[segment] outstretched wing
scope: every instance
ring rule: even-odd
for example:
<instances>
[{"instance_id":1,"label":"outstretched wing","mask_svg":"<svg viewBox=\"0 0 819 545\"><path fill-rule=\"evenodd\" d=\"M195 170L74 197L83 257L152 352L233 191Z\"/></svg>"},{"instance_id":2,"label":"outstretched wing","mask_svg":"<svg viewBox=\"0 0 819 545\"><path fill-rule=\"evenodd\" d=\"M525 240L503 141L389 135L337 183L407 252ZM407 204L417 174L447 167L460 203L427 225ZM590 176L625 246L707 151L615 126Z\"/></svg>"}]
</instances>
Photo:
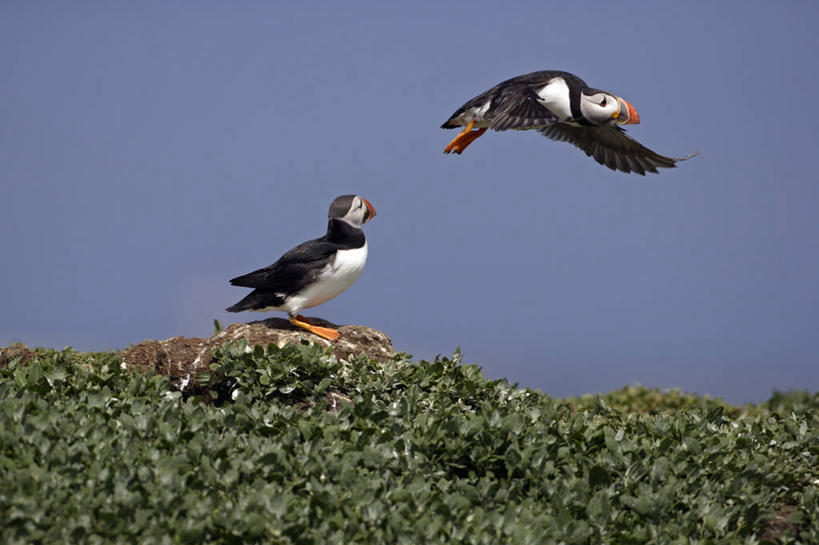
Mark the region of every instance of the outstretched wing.
<instances>
[{"instance_id":1,"label":"outstretched wing","mask_svg":"<svg viewBox=\"0 0 819 545\"><path fill-rule=\"evenodd\" d=\"M612 169L627 173L632 172L642 175L647 171L657 173L657 168L674 168L676 162L688 159L698 154L699 152L680 158L675 158L663 156L647 148L627 135L623 129L614 125L605 125L588 127L571 125L560 123L537 129L545 136L556 141L565 141L579 148L599 163Z\"/></svg>"},{"instance_id":2,"label":"outstretched wing","mask_svg":"<svg viewBox=\"0 0 819 545\"><path fill-rule=\"evenodd\" d=\"M466 125L470 118L464 119L464 114L474 109L482 110L479 120L488 121L493 129L499 131L513 129L530 129L557 122L558 118L547 108L540 103L534 90L545 85L554 77L575 78L581 85L586 86L580 79L567 73L558 71L540 71L512 78L496 85L487 91L471 99L458 109L440 128L449 129Z\"/></svg>"},{"instance_id":3,"label":"outstretched wing","mask_svg":"<svg viewBox=\"0 0 819 545\"><path fill-rule=\"evenodd\" d=\"M528 129L550 125L558 121L557 116L539 102L532 86L516 86L505 89L497 99L497 109L492 120L491 128L498 131L514 129Z\"/></svg>"}]
</instances>

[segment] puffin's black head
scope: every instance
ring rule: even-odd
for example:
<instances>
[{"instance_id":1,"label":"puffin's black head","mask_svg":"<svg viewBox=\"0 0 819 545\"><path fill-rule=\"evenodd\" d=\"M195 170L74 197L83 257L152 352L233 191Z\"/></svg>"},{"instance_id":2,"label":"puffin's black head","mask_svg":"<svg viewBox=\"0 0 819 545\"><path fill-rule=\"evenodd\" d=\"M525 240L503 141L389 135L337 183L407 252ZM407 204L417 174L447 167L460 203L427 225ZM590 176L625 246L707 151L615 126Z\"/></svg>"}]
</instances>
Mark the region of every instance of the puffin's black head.
<instances>
[{"instance_id":1,"label":"puffin's black head","mask_svg":"<svg viewBox=\"0 0 819 545\"><path fill-rule=\"evenodd\" d=\"M329 209L328 216L331 219L339 219L356 227L359 227L374 217L377 214L371 204L365 198L355 195L345 195L336 198L331 204Z\"/></svg>"},{"instance_id":2,"label":"puffin's black head","mask_svg":"<svg viewBox=\"0 0 819 545\"><path fill-rule=\"evenodd\" d=\"M586 88L581 91L580 98L580 109L584 118L593 124L600 125L613 122L619 124L636 124L640 122L638 114L632 105L623 99L604 91L590 88Z\"/></svg>"}]
</instances>

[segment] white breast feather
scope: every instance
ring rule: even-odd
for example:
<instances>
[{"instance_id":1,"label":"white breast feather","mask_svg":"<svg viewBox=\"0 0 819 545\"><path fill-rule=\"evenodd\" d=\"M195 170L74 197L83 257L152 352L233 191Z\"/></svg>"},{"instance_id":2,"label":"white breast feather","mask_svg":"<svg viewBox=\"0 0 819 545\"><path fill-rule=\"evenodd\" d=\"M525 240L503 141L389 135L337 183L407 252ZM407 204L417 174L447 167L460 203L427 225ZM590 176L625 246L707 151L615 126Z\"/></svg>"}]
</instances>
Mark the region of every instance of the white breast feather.
<instances>
[{"instance_id":1,"label":"white breast feather","mask_svg":"<svg viewBox=\"0 0 819 545\"><path fill-rule=\"evenodd\" d=\"M333 259L319 274L316 280L296 294L288 298L283 308L291 313L296 313L305 308L311 308L321 304L335 297L350 287L361 274L366 262L368 250L366 242L361 248L338 251Z\"/></svg>"},{"instance_id":2,"label":"white breast feather","mask_svg":"<svg viewBox=\"0 0 819 545\"><path fill-rule=\"evenodd\" d=\"M570 95L568 86L564 80L558 77L551 80L543 87L536 91L539 98L538 101L556 115L560 121L564 121L568 119L572 118L570 103Z\"/></svg>"}]
</instances>

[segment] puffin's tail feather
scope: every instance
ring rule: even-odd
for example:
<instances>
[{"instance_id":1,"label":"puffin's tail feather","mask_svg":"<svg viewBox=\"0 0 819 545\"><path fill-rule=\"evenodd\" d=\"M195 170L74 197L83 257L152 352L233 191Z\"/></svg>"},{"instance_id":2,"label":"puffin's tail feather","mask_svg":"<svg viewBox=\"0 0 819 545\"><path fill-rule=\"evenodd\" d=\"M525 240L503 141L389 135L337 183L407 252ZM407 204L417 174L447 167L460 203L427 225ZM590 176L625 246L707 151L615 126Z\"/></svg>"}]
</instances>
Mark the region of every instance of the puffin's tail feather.
<instances>
[{"instance_id":1,"label":"puffin's tail feather","mask_svg":"<svg viewBox=\"0 0 819 545\"><path fill-rule=\"evenodd\" d=\"M446 122L444 122L441 126L442 129L451 129L460 127L465 125L455 120L465 111L465 108L462 106L449 117Z\"/></svg>"},{"instance_id":2,"label":"puffin's tail feather","mask_svg":"<svg viewBox=\"0 0 819 545\"><path fill-rule=\"evenodd\" d=\"M247 310L260 310L270 308L275 308L280 306L284 303L284 299L281 295L269 290L254 289L251 293L235 304L224 309L229 312L239 312Z\"/></svg>"},{"instance_id":3,"label":"puffin's tail feather","mask_svg":"<svg viewBox=\"0 0 819 545\"><path fill-rule=\"evenodd\" d=\"M248 307L243 305L244 301L240 301L240 302L226 308L225 310L229 312L238 312L243 311L248 309Z\"/></svg>"}]
</instances>

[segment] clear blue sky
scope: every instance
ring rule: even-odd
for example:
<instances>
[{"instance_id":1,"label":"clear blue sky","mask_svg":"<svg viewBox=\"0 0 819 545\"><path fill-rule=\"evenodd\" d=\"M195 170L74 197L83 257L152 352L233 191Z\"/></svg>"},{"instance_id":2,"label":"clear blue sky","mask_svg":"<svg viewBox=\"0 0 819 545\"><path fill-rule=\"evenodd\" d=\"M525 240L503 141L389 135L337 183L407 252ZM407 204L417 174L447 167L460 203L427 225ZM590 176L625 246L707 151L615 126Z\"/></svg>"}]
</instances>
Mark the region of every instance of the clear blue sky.
<instances>
[{"instance_id":1,"label":"clear blue sky","mask_svg":"<svg viewBox=\"0 0 819 545\"><path fill-rule=\"evenodd\" d=\"M339 298L309 312L341 324L363 324L384 330L398 349L426 359L461 348L466 361L481 365L488 377L503 377L557 396L606 391L634 382L720 396L734 402L763 400L775 389L819 389L819 43L817 2L654 2L650 3L538 2L507 4L495 2L404 2L296 3L152 2L0 2L0 310L0 342L99 350L125 347L147 338L210 335L214 317L225 323L264 318L258 313L234 315L222 311L248 291L228 285L228 279L272 262L293 245L324 233L327 206L336 195L357 192L372 202L379 216L366 226L370 259L361 279ZM702 155L658 176L642 177L611 172L571 147L531 132L487 133L459 157L441 153L455 133L438 128L460 104L505 78L540 69L564 69L633 103L643 121L629 133L659 153L676 156L702 150Z\"/></svg>"}]
</instances>

